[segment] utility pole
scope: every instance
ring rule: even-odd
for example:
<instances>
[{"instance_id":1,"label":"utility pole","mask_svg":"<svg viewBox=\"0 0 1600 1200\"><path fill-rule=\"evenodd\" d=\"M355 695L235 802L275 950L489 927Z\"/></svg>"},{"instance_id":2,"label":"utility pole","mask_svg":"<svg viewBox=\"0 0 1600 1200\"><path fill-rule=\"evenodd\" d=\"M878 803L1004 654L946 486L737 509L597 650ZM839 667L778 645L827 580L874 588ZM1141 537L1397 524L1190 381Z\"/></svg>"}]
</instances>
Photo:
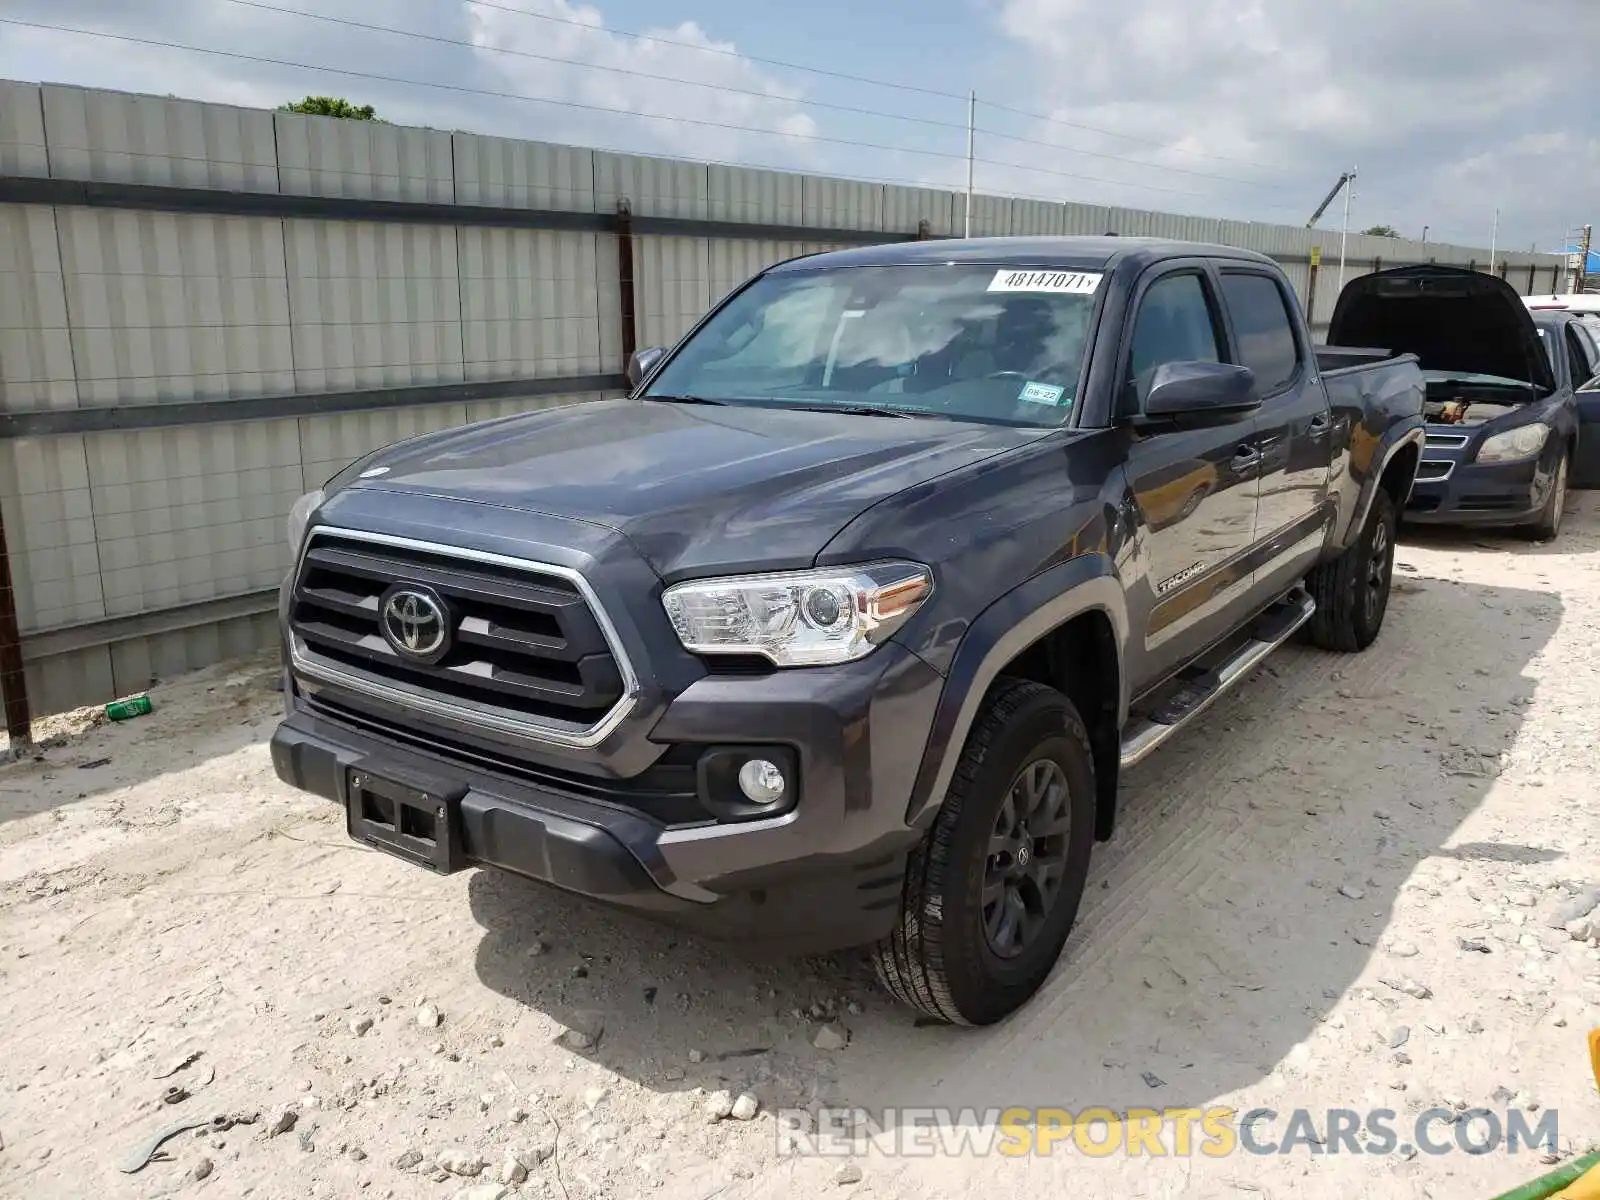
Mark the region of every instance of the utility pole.
<instances>
[{"instance_id":1,"label":"utility pole","mask_svg":"<svg viewBox=\"0 0 1600 1200\"><path fill-rule=\"evenodd\" d=\"M1592 243L1592 226L1586 223L1582 228L1582 234L1579 246L1578 264L1575 273L1575 285L1573 290L1575 294L1582 294L1585 289L1585 277L1587 269L1587 265Z\"/></svg>"},{"instance_id":2,"label":"utility pole","mask_svg":"<svg viewBox=\"0 0 1600 1200\"><path fill-rule=\"evenodd\" d=\"M1338 287L1341 294L1345 279L1347 242L1348 238L1351 200L1357 176L1357 168L1352 167L1349 173L1347 186L1345 191L1343 225L1341 233Z\"/></svg>"},{"instance_id":3,"label":"utility pole","mask_svg":"<svg viewBox=\"0 0 1600 1200\"><path fill-rule=\"evenodd\" d=\"M1430 226L1424 225L1422 229L1421 239L1421 243L1425 245L1427 243Z\"/></svg>"},{"instance_id":4,"label":"utility pole","mask_svg":"<svg viewBox=\"0 0 1600 1200\"><path fill-rule=\"evenodd\" d=\"M970 238L972 234L972 209L973 205L975 122L976 99L974 90L969 93L966 151L967 169L964 227L964 237Z\"/></svg>"},{"instance_id":5,"label":"utility pole","mask_svg":"<svg viewBox=\"0 0 1600 1200\"><path fill-rule=\"evenodd\" d=\"M1494 209L1494 217L1491 235L1491 241L1489 263L1489 274L1495 274L1495 259L1497 247L1498 229L1500 210L1498 206Z\"/></svg>"}]
</instances>

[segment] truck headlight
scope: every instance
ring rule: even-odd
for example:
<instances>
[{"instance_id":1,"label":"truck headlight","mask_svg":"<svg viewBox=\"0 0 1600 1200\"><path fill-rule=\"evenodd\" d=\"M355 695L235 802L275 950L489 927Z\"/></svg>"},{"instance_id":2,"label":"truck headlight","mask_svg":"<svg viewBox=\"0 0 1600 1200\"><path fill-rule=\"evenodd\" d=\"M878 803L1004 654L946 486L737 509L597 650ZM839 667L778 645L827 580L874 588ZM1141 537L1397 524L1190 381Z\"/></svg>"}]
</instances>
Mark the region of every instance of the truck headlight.
<instances>
[{"instance_id":1,"label":"truck headlight","mask_svg":"<svg viewBox=\"0 0 1600 1200\"><path fill-rule=\"evenodd\" d=\"M325 497L323 490L319 489L301 496L292 506L287 519L287 535L291 551L298 554L312 515L322 503Z\"/></svg>"},{"instance_id":2,"label":"truck headlight","mask_svg":"<svg viewBox=\"0 0 1600 1200\"><path fill-rule=\"evenodd\" d=\"M902 626L932 592L932 574L926 566L905 562L882 562L869 565L690 581L667 588L663 595L664 607L682 644L691 652L703 654L751 654L763 656L781 667L835 664L860 659Z\"/></svg>"},{"instance_id":3,"label":"truck headlight","mask_svg":"<svg viewBox=\"0 0 1600 1200\"><path fill-rule=\"evenodd\" d=\"M1477 462L1507 462L1531 457L1542 450L1551 431L1550 425L1542 423L1534 423L1488 437L1480 446L1476 458Z\"/></svg>"}]
</instances>

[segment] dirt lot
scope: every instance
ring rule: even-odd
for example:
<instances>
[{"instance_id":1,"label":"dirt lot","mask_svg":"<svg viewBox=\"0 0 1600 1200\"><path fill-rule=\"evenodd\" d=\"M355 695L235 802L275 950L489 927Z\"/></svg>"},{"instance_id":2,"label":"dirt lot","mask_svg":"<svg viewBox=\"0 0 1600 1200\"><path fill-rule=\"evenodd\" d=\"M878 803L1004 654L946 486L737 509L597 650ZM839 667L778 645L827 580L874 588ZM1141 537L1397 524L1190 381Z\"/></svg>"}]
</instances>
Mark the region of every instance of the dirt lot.
<instances>
[{"instance_id":1,"label":"dirt lot","mask_svg":"<svg viewBox=\"0 0 1600 1200\"><path fill-rule=\"evenodd\" d=\"M510 1151L530 1173L507 1194L544 1197L936 1197L1050 1194L1075 1196L1485 1196L1544 1171L1537 1156L1291 1154L1092 1159L1067 1145L1051 1157L859 1157L860 1181L840 1182L841 1161L779 1156L772 1110L789 1105L1169 1106L1396 1109L1399 1127L1435 1105L1558 1112L1563 1155L1600 1140L1600 1105L1587 1064L1583 1033L1600 1022L1600 950L1550 923L1574 891L1600 881L1594 725L1600 710L1600 498L1587 496L1555 549L1493 537L1411 537L1403 548L1390 621L1375 651L1353 659L1291 648L1126 781L1122 829L1098 854L1080 922L1053 982L1018 1018L982 1033L919 1026L879 994L859 959L756 962L510 878L475 872L440 879L346 842L339 813L276 782L265 747L279 704L270 660L233 664L158 686L154 716L112 727L72 716L41 723L46 758L0 769L0 1196L494 1197ZM130 1176L117 1168L157 1130L191 1114L259 1114L256 1123L168 1142L171 1157ZM762 1105L753 1121L707 1119L707 1096L748 1090ZM812 1044L825 1020L849 1032L843 1050ZM169 1107L160 1093L175 1082L195 1095ZM288 1107L295 1127L267 1134Z\"/></svg>"}]
</instances>

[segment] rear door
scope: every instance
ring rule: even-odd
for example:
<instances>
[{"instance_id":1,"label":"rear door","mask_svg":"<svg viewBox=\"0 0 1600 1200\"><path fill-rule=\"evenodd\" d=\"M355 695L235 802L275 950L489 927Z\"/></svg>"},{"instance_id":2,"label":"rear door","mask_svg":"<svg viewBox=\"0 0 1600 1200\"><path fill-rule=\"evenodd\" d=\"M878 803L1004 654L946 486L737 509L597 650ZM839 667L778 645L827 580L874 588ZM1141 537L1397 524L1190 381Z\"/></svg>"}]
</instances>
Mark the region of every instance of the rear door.
<instances>
[{"instance_id":1,"label":"rear door","mask_svg":"<svg viewBox=\"0 0 1600 1200\"><path fill-rule=\"evenodd\" d=\"M1311 347L1305 343L1285 289L1274 272L1256 268L1219 264L1221 287L1235 362L1253 370L1263 400L1254 441L1262 456L1257 485L1258 499L1253 541L1258 579L1268 588L1303 573L1320 553L1328 510L1331 416Z\"/></svg>"},{"instance_id":2,"label":"rear door","mask_svg":"<svg viewBox=\"0 0 1600 1200\"><path fill-rule=\"evenodd\" d=\"M1158 426L1135 429L1127 469L1141 517L1149 607L1143 653L1130 667L1130 681L1137 692L1155 683L1227 631L1231 606L1251 584L1247 557L1256 523L1256 482L1259 454L1254 446L1255 420L1246 419L1201 427ZM1205 261L1178 261L1157 267L1141 280L1123 350L1121 413L1125 418L1140 415L1155 370L1164 363L1225 360L1226 338L1214 279Z\"/></svg>"}]
</instances>

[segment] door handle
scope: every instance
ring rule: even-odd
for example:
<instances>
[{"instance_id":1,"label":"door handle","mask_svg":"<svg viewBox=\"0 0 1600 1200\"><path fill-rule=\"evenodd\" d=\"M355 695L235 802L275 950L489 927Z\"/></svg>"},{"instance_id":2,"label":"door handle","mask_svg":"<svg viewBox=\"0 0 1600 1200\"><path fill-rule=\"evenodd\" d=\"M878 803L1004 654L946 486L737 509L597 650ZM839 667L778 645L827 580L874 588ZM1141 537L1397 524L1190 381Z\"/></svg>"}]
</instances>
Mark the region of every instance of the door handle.
<instances>
[{"instance_id":1,"label":"door handle","mask_svg":"<svg viewBox=\"0 0 1600 1200\"><path fill-rule=\"evenodd\" d=\"M1331 422L1329 417L1325 414L1318 414L1310 421L1309 430L1313 435L1324 433L1329 429Z\"/></svg>"},{"instance_id":2,"label":"door handle","mask_svg":"<svg viewBox=\"0 0 1600 1200\"><path fill-rule=\"evenodd\" d=\"M1249 444L1241 444L1237 447L1231 465L1236 471L1258 465L1263 455L1256 447Z\"/></svg>"}]
</instances>

